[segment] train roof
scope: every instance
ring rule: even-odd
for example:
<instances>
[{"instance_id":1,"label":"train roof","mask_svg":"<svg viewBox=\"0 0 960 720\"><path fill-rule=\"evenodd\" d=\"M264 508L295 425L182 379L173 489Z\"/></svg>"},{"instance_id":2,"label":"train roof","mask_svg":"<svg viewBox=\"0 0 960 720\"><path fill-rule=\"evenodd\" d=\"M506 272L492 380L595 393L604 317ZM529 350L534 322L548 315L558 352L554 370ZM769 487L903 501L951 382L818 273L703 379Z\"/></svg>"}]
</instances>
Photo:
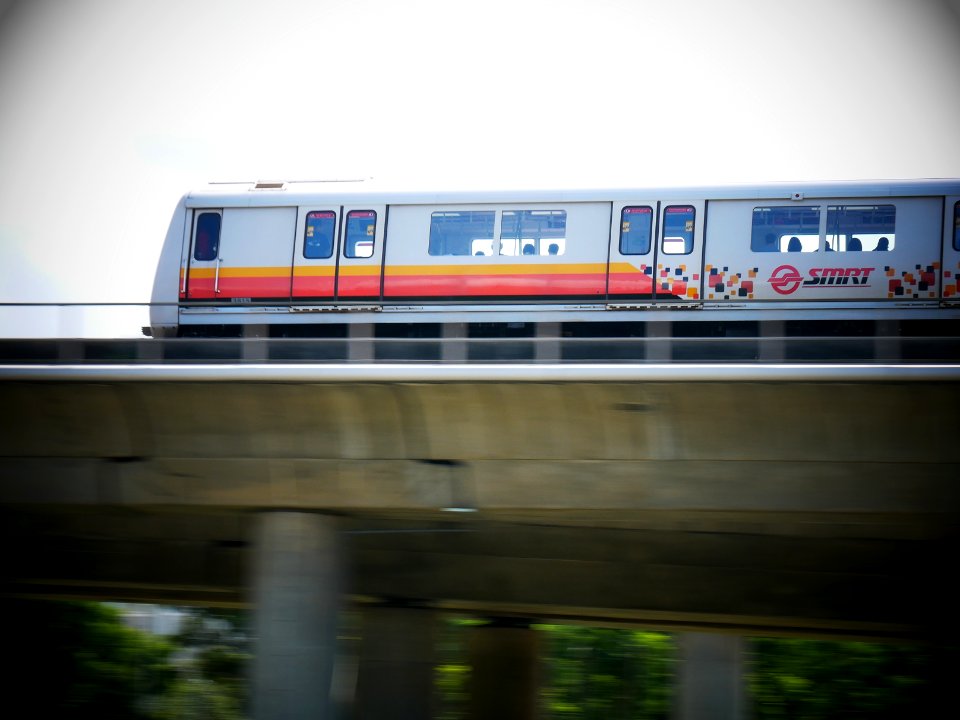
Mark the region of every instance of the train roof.
<instances>
[{"instance_id":1,"label":"train roof","mask_svg":"<svg viewBox=\"0 0 960 720\"><path fill-rule=\"evenodd\" d=\"M960 179L946 178L917 179L801 182L782 181L748 184L647 186L603 188L438 189L434 190L403 188L366 180L238 182L211 183L186 195L185 202L188 207L301 205L322 202L326 199L335 204L366 203L389 204L454 204L534 202L593 202L662 200L720 200L729 199L784 200L811 199L821 197L898 197L941 195L960 195Z\"/></svg>"}]
</instances>

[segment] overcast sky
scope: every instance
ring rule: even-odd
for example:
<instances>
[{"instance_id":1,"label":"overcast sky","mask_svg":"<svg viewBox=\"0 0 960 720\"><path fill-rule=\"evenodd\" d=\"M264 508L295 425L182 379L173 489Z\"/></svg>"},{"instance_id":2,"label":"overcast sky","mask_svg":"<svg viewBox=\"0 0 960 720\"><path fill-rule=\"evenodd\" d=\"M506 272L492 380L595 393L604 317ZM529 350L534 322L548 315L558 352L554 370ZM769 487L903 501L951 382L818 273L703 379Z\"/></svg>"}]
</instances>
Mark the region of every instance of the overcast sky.
<instances>
[{"instance_id":1,"label":"overcast sky","mask_svg":"<svg viewBox=\"0 0 960 720\"><path fill-rule=\"evenodd\" d=\"M960 0L670 0L487 0L483 2L359 0L33 0L0 2L0 302L148 302L156 261L173 207L181 193L212 180L363 178L430 188L469 185L494 187L639 185L738 181L960 177Z\"/></svg>"}]
</instances>

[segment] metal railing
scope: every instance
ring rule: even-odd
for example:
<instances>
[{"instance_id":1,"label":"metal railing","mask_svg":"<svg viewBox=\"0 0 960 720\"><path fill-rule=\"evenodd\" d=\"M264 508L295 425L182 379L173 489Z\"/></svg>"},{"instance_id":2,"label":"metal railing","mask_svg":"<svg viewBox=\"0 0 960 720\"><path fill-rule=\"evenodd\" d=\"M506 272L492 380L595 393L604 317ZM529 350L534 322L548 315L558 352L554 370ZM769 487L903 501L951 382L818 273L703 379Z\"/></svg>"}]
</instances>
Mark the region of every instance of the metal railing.
<instances>
[{"instance_id":1,"label":"metal railing","mask_svg":"<svg viewBox=\"0 0 960 720\"><path fill-rule=\"evenodd\" d=\"M390 338L356 335L339 338L303 339L279 338L181 339L52 339L0 340L0 364L237 364L422 363L755 363L858 363L913 364L960 362L960 336L938 337L745 337L727 338L653 337L557 337L543 336L520 338Z\"/></svg>"},{"instance_id":2,"label":"metal railing","mask_svg":"<svg viewBox=\"0 0 960 720\"><path fill-rule=\"evenodd\" d=\"M142 328L149 324L149 304L7 304L0 304L0 365L70 364L255 364L430 363L452 364L507 363L603 363L614 364L711 363L850 363L899 364L960 363L960 320L901 320L858 318L822 323L815 320L713 321L711 314L686 315L684 321L670 321L654 314L642 321L612 322L565 322L487 323L456 321L412 324L373 322L338 323L335 319L309 326L255 325L224 327L232 337L144 338ZM298 331L326 337L297 337Z\"/></svg>"}]
</instances>

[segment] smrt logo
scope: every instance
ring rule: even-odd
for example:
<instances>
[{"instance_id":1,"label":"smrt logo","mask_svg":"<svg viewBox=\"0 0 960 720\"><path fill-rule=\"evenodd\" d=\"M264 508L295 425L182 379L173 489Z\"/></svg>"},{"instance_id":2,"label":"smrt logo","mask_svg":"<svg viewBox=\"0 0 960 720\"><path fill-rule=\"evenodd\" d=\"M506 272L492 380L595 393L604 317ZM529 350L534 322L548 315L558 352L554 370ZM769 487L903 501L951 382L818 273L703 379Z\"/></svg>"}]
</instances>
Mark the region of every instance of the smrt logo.
<instances>
[{"instance_id":1,"label":"smrt logo","mask_svg":"<svg viewBox=\"0 0 960 720\"><path fill-rule=\"evenodd\" d=\"M768 281L773 289L778 293L783 295L790 294L796 291L803 281L802 277L797 269L790 265L781 265L773 271Z\"/></svg>"},{"instance_id":2,"label":"smrt logo","mask_svg":"<svg viewBox=\"0 0 960 720\"><path fill-rule=\"evenodd\" d=\"M790 265L781 265L772 272L768 281L772 288L779 294L786 295L793 293L802 285L806 287L821 287L828 286L841 287L868 286L871 272L876 268L850 267L814 268L809 270L810 279L805 280L798 270Z\"/></svg>"}]
</instances>

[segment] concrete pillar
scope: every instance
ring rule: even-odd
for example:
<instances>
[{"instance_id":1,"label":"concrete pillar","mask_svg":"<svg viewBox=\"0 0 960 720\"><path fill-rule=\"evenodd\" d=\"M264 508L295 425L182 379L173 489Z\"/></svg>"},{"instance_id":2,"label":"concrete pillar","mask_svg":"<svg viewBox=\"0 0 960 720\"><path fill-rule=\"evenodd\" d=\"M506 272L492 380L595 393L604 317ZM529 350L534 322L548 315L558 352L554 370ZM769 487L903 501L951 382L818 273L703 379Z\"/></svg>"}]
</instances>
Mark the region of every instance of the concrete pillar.
<instances>
[{"instance_id":1,"label":"concrete pillar","mask_svg":"<svg viewBox=\"0 0 960 720\"><path fill-rule=\"evenodd\" d=\"M433 719L436 630L436 615L429 610L398 606L367 607L362 614L362 637L355 703L357 720L429 720Z\"/></svg>"},{"instance_id":2,"label":"concrete pillar","mask_svg":"<svg viewBox=\"0 0 960 720\"><path fill-rule=\"evenodd\" d=\"M783 362L785 358L786 342L786 331L785 322L781 320L765 320L760 322L759 353L761 360Z\"/></svg>"},{"instance_id":3,"label":"concrete pillar","mask_svg":"<svg viewBox=\"0 0 960 720\"><path fill-rule=\"evenodd\" d=\"M348 361L353 362L373 362L375 353L375 339L374 325L367 323L352 323L348 325Z\"/></svg>"},{"instance_id":4,"label":"concrete pillar","mask_svg":"<svg viewBox=\"0 0 960 720\"><path fill-rule=\"evenodd\" d=\"M744 640L740 636L711 633L684 633L679 638L680 662L678 676L679 685L675 713L676 720L743 720L747 716L744 674Z\"/></svg>"},{"instance_id":5,"label":"concrete pillar","mask_svg":"<svg viewBox=\"0 0 960 720\"><path fill-rule=\"evenodd\" d=\"M487 625L471 628L468 637L468 655L471 667L469 691L469 720L533 720L538 716L539 664L540 647L538 634L524 622L498 620Z\"/></svg>"},{"instance_id":6,"label":"concrete pillar","mask_svg":"<svg viewBox=\"0 0 960 720\"><path fill-rule=\"evenodd\" d=\"M672 360L672 339L673 323L668 321L645 322L646 333L644 346L646 361L661 361L666 362Z\"/></svg>"},{"instance_id":7,"label":"concrete pillar","mask_svg":"<svg viewBox=\"0 0 960 720\"><path fill-rule=\"evenodd\" d=\"M536 324L535 362L547 362L552 363L560 361L561 353L561 324L558 322L541 322Z\"/></svg>"},{"instance_id":8,"label":"concrete pillar","mask_svg":"<svg viewBox=\"0 0 960 720\"><path fill-rule=\"evenodd\" d=\"M328 720L332 717L331 680L336 654L336 629L340 602L342 557L335 519L324 515L295 512L269 512L258 516L254 534L253 591L254 656L251 669L252 716L254 720Z\"/></svg>"},{"instance_id":9,"label":"concrete pillar","mask_svg":"<svg viewBox=\"0 0 960 720\"><path fill-rule=\"evenodd\" d=\"M441 357L443 362L453 363L454 362L459 363L466 362L468 358L468 329L466 323L444 323L442 326L442 344Z\"/></svg>"}]
</instances>

